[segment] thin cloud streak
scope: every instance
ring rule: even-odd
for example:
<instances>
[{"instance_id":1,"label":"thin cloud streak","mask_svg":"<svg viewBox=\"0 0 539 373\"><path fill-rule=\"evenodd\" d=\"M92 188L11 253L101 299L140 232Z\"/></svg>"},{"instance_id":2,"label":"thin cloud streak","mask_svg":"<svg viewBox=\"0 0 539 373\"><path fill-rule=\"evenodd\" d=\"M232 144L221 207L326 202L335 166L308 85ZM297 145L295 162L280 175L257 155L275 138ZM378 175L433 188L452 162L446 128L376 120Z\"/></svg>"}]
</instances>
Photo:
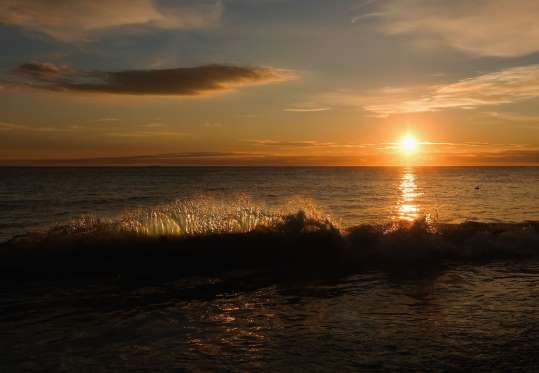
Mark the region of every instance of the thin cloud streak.
<instances>
[{"instance_id":1,"label":"thin cloud streak","mask_svg":"<svg viewBox=\"0 0 539 373\"><path fill-rule=\"evenodd\" d=\"M306 113L320 112L329 111L332 109L328 107L320 107L318 108L290 108L284 109L285 112Z\"/></svg>"},{"instance_id":2,"label":"thin cloud streak","mask_svg":"<svg viewBox=\"0 0 539 373\"><path fill-rule=\"evenodd\" d=\"M68 159L0 159L0 165L31 166L333 166L361 166L386 165L391 164L400 165L396 159L391 162L387 159L371 154L347 155L282 155L259 153L225 152L190 152L180 153L134 156ZM425 164L429 165L441 164L448 165L500 165L504 164L519 165L539 165L539 149L527 149L525 150L507 150L473 153L441 153L435 154L435 158Z\"/></svg>"},{"instance_id":3,"label":"thin cloud streak","mask_svg":"<svg viewBox=\"0 0 539 373\"><path fill-rule=\"evenodd\" d=\"M381 117L386 117L393 114L429 112L450 109L475 109L480 107L514 103L539 97L539 64L511 68L462 80L457 82L443 85L421 86L404 88L400 87L392 87L365 94L355 94L351 92L338 92L325 95L325 101L332 105L359 106Z\"/></svg>"},{"instance_id":4,"label":"thin cloud streak","mask_svg":"<svg viewBox=\"0 0 539 373\"><path fill-rule=\"evenodd\" d=\"M74 130L78 128L73 127L67 128L45 127L36 127L18 124L6 122L0 122L0 132L5 132L10 131L17 132L15 131L38 132L69 132Z\"/></svg>"},{"instance_id":5,"label":"thin cloud streak","mask_svg":"<svg viewBox=\"0 0 539 373\"><path fill-rule=\"evenodd\" d=\"M264 140L245 140L244 142L252 145L259 146L276 147L299 148L329 148L333 149L338 148L343 149L364 148L373 144L340 144L332 142L321 142L312 140L298 141L286 141Z\"/></svg>"},{"instance_id":6,"label":"thin cloud streak","mask_svg":"<svg viewBox=\"0 0 539 373\"><path fill-rule=\"evenodd\" d=\"M4 122L0 122L0 131L4 131L23 130L27 128L24 126L11 123Z\"/></svg>"},{"instance_id":7,"label":"thin cloud streak","mask_svg":"<svg viewBox=\"0 0 539 373\"><path fill-rule=\"evenodd\" d=\"M496 119L513 121L518 122L535 122L539 124L539 115L529 115L516 113L506 112L485 112L484 114Z\"/></svg>"}]
</instances>

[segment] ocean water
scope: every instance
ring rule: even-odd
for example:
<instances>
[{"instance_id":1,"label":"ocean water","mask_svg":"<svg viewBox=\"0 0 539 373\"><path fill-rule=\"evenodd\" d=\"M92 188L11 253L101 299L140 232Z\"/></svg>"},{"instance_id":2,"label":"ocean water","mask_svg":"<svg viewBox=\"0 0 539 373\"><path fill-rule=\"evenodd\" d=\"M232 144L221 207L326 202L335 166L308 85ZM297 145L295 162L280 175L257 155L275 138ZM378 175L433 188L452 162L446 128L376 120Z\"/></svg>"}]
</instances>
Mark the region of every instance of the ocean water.
<instances>
[{"instance_id":1,"label":"ocean water","mask_svg":"<svg viewBox=\"0 0 539 373\"><path fill-rule=\"evenodd\" d=\"M539 265L535 263L505 263L482 266L462 266L449 269L438 276L416 279L400 279L378 272L360 274L337 280L271 284L211 277L186 280L142 287L129 287L111 280L81 285L72 281L61 286L50 282L37 284L14 284L11 293L2 292L0 320L0 368L4 371L44 372L195 371L340 371L470 371L491 372L536 371L539 364Z\"/></svg>"},{"instance_id":2,"label":"ocean water","mask_svg":"<svg viewBox=\"0 0 539 373\"><path fill-rule=\"evenodd\" d=\"M389 221L412 220L426 216L440 222L459 223L468 220L486 222L519 222L539 219L539 168L450 167L430 168L333 168L329 167L319 168L155 168L0 168L0 242L33 229L42 229L58 224L63 224L82 215L113 218L133 210L148 209L178 200L189 201L211 200L220 203L235 203L239 196L247 197L252 204L264 210L286 206L290 209L302 209L306 204L329 216L343 228L363 224L381 224Z\"/></svg>"},{"instance_id":3,"label":"ocean water","mask_svg":"<svg viewBox=\"0 0 539 373\"><path fill-rule=\"evenodd\" d=\"M1 168L0 173L0 259L0 371L42 372L195 371L367 371L538 371L539 360L539 168Z\"/></svg>"}]
</instances>

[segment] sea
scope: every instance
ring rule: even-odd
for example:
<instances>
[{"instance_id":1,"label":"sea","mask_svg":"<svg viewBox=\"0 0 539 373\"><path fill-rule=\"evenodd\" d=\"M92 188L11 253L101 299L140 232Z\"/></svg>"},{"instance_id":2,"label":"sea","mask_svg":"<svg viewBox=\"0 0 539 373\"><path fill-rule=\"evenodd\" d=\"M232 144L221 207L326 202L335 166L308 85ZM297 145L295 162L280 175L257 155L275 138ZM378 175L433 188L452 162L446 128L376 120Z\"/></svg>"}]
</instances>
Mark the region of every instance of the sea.
<instances>
[{"instance_id":1,"label":"sea","mask_svg":"<svg viewBox=\"0 0 539 373\"><path fill-rule=\"evenodd\" d=\"M113 218L133 210L148 209L176 201L193 201L211 199L218 203L234 203L240 196L247 197L254 206L271 209L283 206L300 209L306 204L329 216L343 228L364 224L377 224L400 220L411 220L427 217L448 223L461 223L467 221L494 222L520 222L539 219L539 167L423 167L419 168L377 167L323 167L281 168L216 167L80 168L14 168L0 168L0 242L35 229L43 229L70 221L84 215Z\"/></svg>"},{"instance_id":2,"label":"sea","mask_svg":"<svg viewBox=\"0 0 539 373\"><path fill-rule=\"evenodd\" d=\"M539 371L539 167L236 167L29 168L7 167L0 169L0 371L41 372L314 371L341 372L412 371Z\"/></svg>"}]
</instances>

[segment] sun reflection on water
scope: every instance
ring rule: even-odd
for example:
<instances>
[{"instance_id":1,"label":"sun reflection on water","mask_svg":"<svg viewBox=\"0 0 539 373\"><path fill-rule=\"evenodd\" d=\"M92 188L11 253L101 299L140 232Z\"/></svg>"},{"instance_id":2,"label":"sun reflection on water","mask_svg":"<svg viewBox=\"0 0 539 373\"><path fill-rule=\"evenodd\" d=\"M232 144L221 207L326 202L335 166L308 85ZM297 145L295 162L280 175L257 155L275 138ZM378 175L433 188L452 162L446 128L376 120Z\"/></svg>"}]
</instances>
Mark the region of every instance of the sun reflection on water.
<instances>
[{"instance_id":1,"label":"sun reflection on water","mask_svg":"<svg viewBox=\"0 0 539 373\"><path fill-rule=\"evenodd\" d=\"M417 201L418 197L422 194L418 190L416 182L416 177L412 169L409 168L404 170L399 187L400 191L400 198L397 204L397 214L396 218L399 220L412 221L416 220L419 216L420 207Z\"/></svg>"}]
</instances>

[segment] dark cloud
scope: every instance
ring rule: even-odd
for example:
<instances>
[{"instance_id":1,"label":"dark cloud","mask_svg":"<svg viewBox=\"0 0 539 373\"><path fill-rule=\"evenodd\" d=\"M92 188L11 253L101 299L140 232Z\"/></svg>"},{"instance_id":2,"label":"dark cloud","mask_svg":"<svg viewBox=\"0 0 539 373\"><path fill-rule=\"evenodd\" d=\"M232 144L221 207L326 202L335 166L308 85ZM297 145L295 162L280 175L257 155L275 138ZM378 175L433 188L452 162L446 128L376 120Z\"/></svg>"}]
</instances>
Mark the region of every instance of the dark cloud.
<instances>
[{"instance_id":1,"label":"dark cloud","mask_svg":"<svg viewBox=\"0 0 539 373\"><path fill-rule=\"evenodd\" d=\"M95 71L91 72L79 72L71 70L64 66L58 66L46 63L27 63L19 66L14 70L15 74L25 79L23 83L29 86L55 91L65 91L135 95L164 95L197 96L232 89L237 87L291 80L294 76L290 71L269 67L249 67L217 64L156 70L134 70L110 72Z\"/></svg>"},{"instance_id":2,"label":"dark cloud","mask_svg":"<svg viewBox=\"0 0 539 373\"><path fill-rule=\"evenodd\" d=\"M29 62L31 63L25 63L20 65L13 70L13 73L19 75L31 77L40 80L48 80L54 77L67 74L71 72L69 68L65 66L61 66L49 63Z\"/></svg>"}]
</instances>

